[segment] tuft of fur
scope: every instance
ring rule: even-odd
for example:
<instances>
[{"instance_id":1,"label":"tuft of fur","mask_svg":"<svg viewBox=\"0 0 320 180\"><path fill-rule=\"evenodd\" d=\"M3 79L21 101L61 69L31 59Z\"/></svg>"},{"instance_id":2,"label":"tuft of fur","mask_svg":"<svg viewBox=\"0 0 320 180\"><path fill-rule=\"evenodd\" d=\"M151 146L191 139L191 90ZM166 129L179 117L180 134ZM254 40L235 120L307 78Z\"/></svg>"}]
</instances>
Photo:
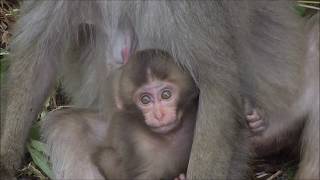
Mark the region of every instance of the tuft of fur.
<instances>
[{"instance_id":1,"label":"tuft of fur","mask_svg":"<svg viewBox=\"0 0 320 180\"><path fill-rule=\"evenodd\" d=\"M50 112L47 116L42 127L42 134L47 144L47 154L50 155L50 160L52 164L52 169L54 173L54 178L59 179L103 179L103 178L98 169L93 163L92 156L101 140L105 135L106 125L105 121L99 121L99 113L91 110L85 109L69 108L71 109L63 109Z\"/></svg>"}]
</instances>

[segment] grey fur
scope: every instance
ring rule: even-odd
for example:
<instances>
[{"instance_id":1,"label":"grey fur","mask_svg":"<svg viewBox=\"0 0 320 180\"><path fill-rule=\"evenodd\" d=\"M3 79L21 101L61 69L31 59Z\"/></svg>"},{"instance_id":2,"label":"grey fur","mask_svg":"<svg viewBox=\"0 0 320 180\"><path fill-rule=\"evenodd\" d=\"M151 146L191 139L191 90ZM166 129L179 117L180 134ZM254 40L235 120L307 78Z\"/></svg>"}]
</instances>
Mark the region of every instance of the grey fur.
<instances>
[{"instance_id":1,"label":"grey fur","mask_svg":"<svg viewBox=\"0 0 320 180\"><path fill-rule=\"evenodd\" d=\"M319 129L320 125L319 104L320 99L319 84L319 63L320 59L319 52L320 51L319 44L320 38L319 34L319 30L320 22L319 24L320 17L319 13L308 22L307 30L308 34L307 41L307 45L308 49L307 53L305 73L306 83L307 88L305 93L309 96L303 98L302 103L303 101L302 107L306 107L305 112L309 116L305 123L302 136L301 155L301 161L299 167L300 167L296 175L296 179L320 179L320 169L319 171L320 163L320 149L319 151L320 146Z\"/></svg>"},{"instance_id":2,"label":"grey fur","mask_svg":"<svg viewBox=\"0 0 320 180\"><path fill-rule=\"evenodd\" d=\"M296 179L320 179L319 168L319 120L319 69L319 14L316 14L306 25L306 46L307 48L302 68L305 71L301 75L301 82L299 92L297 97L287 111L280 111L270 116L266 125L266 130L253 136L254 149L259 156L269 155L277 152L285 148L294 148L299 150L301 162L300 161L299 169L296 175Z\"/></svg>"}]
</instances>

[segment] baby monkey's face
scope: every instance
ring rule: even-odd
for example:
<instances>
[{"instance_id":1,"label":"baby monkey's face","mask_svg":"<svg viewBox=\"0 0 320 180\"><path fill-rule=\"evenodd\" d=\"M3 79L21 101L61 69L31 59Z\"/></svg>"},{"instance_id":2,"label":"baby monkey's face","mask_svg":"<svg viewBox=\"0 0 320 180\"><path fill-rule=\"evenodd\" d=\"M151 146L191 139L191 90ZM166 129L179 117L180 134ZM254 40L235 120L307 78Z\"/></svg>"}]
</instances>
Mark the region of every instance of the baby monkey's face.
<instances>
[{"instance_id":1,"label":"baby monkey's face","mask_svg":"<svg viewBox=\"0 0 320 180\"><path fill-rule=\"evenodd\" d=\"M138 107L142 112L144 116L146 125L153 131L157 133L167 133L174 129L180 124L181 118L181 113L177 113L177 107L179 99L179 95L180 91L178 86L168 81L162 80L152 80L145 84L141 87L134 93L133 100Z\"/></svg>"}]
</instances>

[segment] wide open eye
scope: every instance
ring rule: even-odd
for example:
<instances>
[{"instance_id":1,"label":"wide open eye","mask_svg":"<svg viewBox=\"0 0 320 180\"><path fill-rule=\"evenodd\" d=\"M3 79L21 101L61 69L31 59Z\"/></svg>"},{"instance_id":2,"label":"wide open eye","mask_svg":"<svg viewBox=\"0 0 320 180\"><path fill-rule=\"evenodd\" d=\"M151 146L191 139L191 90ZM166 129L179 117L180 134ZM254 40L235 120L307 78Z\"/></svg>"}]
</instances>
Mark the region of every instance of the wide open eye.
<instances>
[{"instance_id":1,"label":"wide open eye","mask_svg":"<svg viewBox=\"0 0 320 180\"><path fill-rule=\"evenodd\" d=\"M171 98L172 94L172 92L168 89L166 89L162 91L161 96L162 99L167 99Z\"/></svg>"},{"instance_id":2,"label":"wide open eye","mask_svg":"<svg viewBox=\"0 0 320 180\"><path fill-rule=\"evenodd\" d=\"M150 103L151 102L151 98L150 95L144 94L146 95L142 95L140 98L141 103L146 105Z\"/></svg>"}]
</instances>

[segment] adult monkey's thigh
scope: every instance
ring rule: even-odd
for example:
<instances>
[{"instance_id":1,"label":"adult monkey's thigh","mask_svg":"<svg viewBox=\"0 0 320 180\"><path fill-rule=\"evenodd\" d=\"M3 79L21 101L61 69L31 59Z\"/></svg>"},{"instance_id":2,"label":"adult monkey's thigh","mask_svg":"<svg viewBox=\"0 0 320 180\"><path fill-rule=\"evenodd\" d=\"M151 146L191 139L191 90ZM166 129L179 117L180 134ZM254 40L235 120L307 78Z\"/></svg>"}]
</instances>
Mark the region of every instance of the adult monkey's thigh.
<instances>
[{"instance_id":1,"label":"adult monkey's thigh","mask_svg":"<svg viewBox=\"0 0 320 180\"><path fill-rule=\"evenodd\" d=\"M229 54L236 63L240 84L238 90L236 85L239 81L232 79L232 73L224 74L215 70L207 72L206 67L201 67L199 84L200 88L199 116L195 131L194 142L188 172L188 177L204 179L211 173L218 175L227 172L219 168L224 168L224 166L217 166L229 161L231 166L234 171L229 171L228 175L216 176L222 178L226 176L232 179L237 179L240 173L246 172L246 167L243 163L246 156L242 153L248 151L244 145L246 142L241 140L241 132L234 122L239 111L228 97L228 95L237 98L239 95L231 90L239 91L241 96L249 100L265 110L267 114L272 114L277 111L287 109L290 105L296 99L300 81L300 75L302 71L301 65L304 52L302 34L301 18L291 9L293 5L286 1L278 0L280 1L223 1L224 7L224 13L228 14L227 21L223 23L231 27L227 30L232 30L229 34L233 35L233 42L225 44L219 42L219 47L229 50L227 51L220 50L219 53L231 52L220 57L227 58ZM211 79L206 82L207 78L213 76L224 75L223 82L210 84ZM230 67L223 69L230 71L233 67L231 62L224 63ZM219 158L214 155L220 153L215 151L224 151ZM212 57L216 63L220 62L216 56ZM233 148L238 148L234 151L228 151ZM233 136L239 134L238 139ZM211 72L211 76L205 73ZM235 84L227 84L232 81ZM225 88L220 92L219 88ZM219 27L215 30L219 32ZM228 92L232 94L222 94ZM230 116L234 119L230 121ZM217 168L212 168L215 164ZM240 143L236 141L240 139Z\"/></svg>"},{"instance_id":2,"label":"adult monkey's thigh","mask_svg":"<svg viewBox=\"0 0 320 180\"><path fill-rule=\"evenodd\" d=\"M57 80L58 75L62 77L65 89L73 99L73 103L82 107L91 106L95 104L98 95L97 74L100 66L97 65L106 53L107 49L104 41L105 37L98 29L95 20L102 21L96 7L87 8L91 3L73 3L66 1L25 1L21 8L21 16L16 25L13 40L10 46L10 65L8 73L8 78L5 84L7 91L5 112L1 112L1 119L0 174L1 178L6 179L13 176L15 170L19 168L24 151L26 139L32 122L36 117L41 108L44 101L52 90ZM88 9L84 12L82 18L73 14L80 9ZM82 88L85 83L87 88ZM63 7L59 8L61 4Z\"/></svg>"},{"instance_id":3,"label":"adult monkey's thigh","mask_svg":"<svg viewBox=\"0 0 320 180\"><path fill-rule=\"evenodd\" d=\"M253 121L249 121L249 125L256 123L257 127L251 126L254 133L252 137L252 141L255 151L258 156L265 156L273 153L277 153L281 150L288 148L292 148L299 149L300 161L299 168L296 175L296 179L319 179L319 107L319 27L319 14L317 14L309 20L305 26L306 30L304 34L306 38L305 40L306 54L303 54L302 64L300 69L303 70L303 73L297 74L302 80L299 86L299 93L297 97L293 102L287 111L280 111L270 116L265 117L257 111L251 116Z\"/></svg>"}]
</instances>

